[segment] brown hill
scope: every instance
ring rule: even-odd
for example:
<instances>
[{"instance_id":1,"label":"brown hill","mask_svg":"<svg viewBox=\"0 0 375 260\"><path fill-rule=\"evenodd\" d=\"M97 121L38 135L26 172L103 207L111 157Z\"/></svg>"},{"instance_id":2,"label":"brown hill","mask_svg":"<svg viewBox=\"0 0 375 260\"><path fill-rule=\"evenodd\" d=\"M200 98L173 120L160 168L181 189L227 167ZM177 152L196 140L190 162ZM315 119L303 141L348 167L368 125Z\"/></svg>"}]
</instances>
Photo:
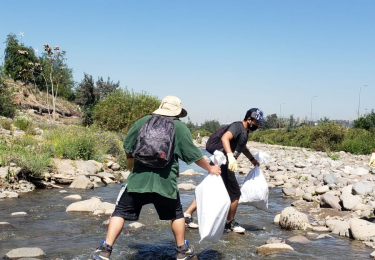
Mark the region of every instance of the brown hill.
<instances>
[{"instance_id":1,"label":"brown hill","mask_svg":"<svg viewBox=\"0 0 375 260\"><path fill-rule=\"evenodd\" d=\"M11 90L13 94L13 98L12 103L18 107L22 109L26 109L35 119L43 121L52 120L53 116L53 108L52 95L48 95L44 92L40 91L32 85L25 85L21 82L15 82L12 80L7 79L4 84L7 88ZM56 97L56 113L55 120L62 123L67 124L73 124L78 123L81 119L82 114L80 110L79 106L66 100L62 98Z\"/></svg>"}]
</instances>

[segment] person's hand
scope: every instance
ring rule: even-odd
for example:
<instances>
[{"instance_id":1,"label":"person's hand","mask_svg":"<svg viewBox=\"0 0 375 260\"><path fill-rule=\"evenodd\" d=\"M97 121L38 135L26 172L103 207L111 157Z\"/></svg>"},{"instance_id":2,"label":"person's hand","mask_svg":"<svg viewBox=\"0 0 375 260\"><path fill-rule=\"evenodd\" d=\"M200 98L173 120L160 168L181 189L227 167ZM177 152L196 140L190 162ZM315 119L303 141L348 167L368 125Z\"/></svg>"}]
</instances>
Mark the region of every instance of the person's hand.
<instances>
[{"instance_id":1,"label":"person's hand","mask_svg":"<svg viewBox=\"0 0 375 260\"><path fill-rule=\"evenodd\" d=\"M251 162L254 166L258 166L259 168L260 165L258 161L253 157L250 161L251 161Z\"/></svg>"},{"instance_id":2,"label":"person's hand","mask_svg":"<svg viewBox=\"0 0 375 260\"><path fill-rule=\"evenodd\" d=\"M228 161L228 169L233 172L237 171L237 162L235 158L234 157L233 153L227 153Z\"/></svg>"},{"instance_id":3,"label":"person's hand","mask_svg":"<svg viewBox=\"0 0 375 260\"><path fill-rule=\"evenodd\" d=\"M372 155L370 159L369 166L375 166L375 153L372 153Z\"/></svg>"},{"instance_id":4,"label":"person's hand","mask_svg":"<svg viewBox=\"0 0 375 260\"><path fill-rule=\"evenodd\" d=\"M126 169L130 171L132 171L132 170L134 166L134 158L127 158L126 161Z\"/></svg>"},{"instance_id":5,"label":"person's hand","mask_svg":"<svg viewBox=\"0 0 375 260\"><path fill-rule=\"evenodd\" d=\"M221 168L217 166L210 165L210 169L209 172L210 174L219 175L221 174Z\"/></svg>"}]
</instances>

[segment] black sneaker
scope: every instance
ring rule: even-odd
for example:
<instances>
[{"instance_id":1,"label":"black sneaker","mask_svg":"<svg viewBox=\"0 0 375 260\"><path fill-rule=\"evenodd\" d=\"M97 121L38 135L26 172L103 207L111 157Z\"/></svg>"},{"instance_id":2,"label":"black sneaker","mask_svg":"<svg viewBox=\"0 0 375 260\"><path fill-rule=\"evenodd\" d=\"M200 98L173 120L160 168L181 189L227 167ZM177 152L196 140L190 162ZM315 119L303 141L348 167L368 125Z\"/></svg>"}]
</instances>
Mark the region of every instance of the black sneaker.
<instances>
[{"instance_id":1,"label":"black sneaker","mask_svg":"<svg viewBox=\"0 0 375 260\"><path fill-rule=\"evenodd\" d=\"M92 259L97 260L109 260L112 252L112 247L104 243L106 242L103 240L100 245L91 255Z\"/></svg>"},{"instance_id":2,"label":"black sneaker","mask_svg":"<svg viewBox=\"0 0 375 260\"><path fill-rule=\"evenodd\" d=\"M197 229L199 227L198 224L194 223L193 218L191 217L185 217L185 226L186 226L193 229Z\"/></svg>"},{"instance_id":3,"label":"black sneaker","mask_svg":"<svg viewBox=\"0 0 375 260\"><path fill-rule=\"evenodd\" d=\"M245 233L245 229L238 224L235 220L233 220L228 223L226 223L225 228L226 229L229 231L232 231L236 233Z\"/></svg>"},{"instance_id":4,"label":"black sneaker","mask_svg":"<svg viewBox=\"0 0 375 260\"><path fill-rule=\"evenodd\" d=\"M176 249L178 253L177 258L177 260L190 260L197 259L194 251L194 247L192 246L186 246L188 247L184 250L180 250Z\"/></svg>"}]
</instances>

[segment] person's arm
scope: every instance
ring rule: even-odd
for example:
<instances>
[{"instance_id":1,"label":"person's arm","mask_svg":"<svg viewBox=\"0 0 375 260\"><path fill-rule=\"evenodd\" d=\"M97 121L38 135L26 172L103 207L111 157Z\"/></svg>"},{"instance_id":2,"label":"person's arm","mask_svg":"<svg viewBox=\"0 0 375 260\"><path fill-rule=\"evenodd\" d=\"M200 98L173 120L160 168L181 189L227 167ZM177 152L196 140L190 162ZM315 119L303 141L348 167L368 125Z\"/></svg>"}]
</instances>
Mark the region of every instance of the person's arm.
<instances>
[{"instance_id":1,"label":"person's arm","mask_svg":"<svg viewBox=\"0 0 375 260\"><path fill-rule=\"evenodd\" d=\"M259 168L260 164L259 163L254 157L246 146L245 146L242 151L242 152L250 161L254 166L258 166Z\"/></svg>"},{"instance_id":2,"label":"person's arm","mask_svg":"<svg viewBox=\"0 0 375 260\"><path fill-rule=\"evenodd\" d=\"M215 166L211 165L209 165L207 161L203 158L199 159L201 160L195 161L196 164L210 173L210 174L219 175L221 174L221 170L220 167Z\"/></svg>"},{"instance_id":3,"label":"person's arm","mask_svg":"<svg viewBox=\"0 0 375 260\"><path fill-rule=\"evenodd\" d=\"M233 139L233 135L230 131L226 131L228 132L225 132L221 139L222 143L224 149L227 154L229 153L233 153L231 149L230 143L231 142L229 141Z\"/></svg>"},{"instance_id":4,"label":"person's arm","mask_svg":"<svg viewBox=\"0 0 375 260\"><path fill-rule=\"evenodd\" d=\"M233 172L237 171L237 162L235 158L232 150L230 144L230 140L234 139L233 138L233 136L232 132L228 131L222 136L221 140L223 145L223 147L226 153L228 161L228 169Z\"/></svg>"}]
</instances>

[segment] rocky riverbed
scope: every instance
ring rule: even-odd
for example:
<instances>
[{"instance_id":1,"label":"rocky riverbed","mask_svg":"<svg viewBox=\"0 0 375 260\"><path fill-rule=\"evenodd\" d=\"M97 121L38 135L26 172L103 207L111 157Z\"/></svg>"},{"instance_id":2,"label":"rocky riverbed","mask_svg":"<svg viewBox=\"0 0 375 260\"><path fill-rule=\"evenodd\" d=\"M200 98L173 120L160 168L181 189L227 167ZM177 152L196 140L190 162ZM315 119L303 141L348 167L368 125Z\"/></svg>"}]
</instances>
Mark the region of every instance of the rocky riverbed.
<instances>
[{"instance_id":1,"label":"rocky riverbed","mask_svg":"<svg viewBox=\"0 0 375 260\"><path fill-rule=\"evenodd\" d=\"M335 153L316 152L301 148L280 146L249 142L248 146L253 154L259 151L265 151L270 157L270 161L260 167L268 183L270 189L277 188L282 190L283 197L294 200L291 205L284 208L274 214L273 222L278 225L284 230L295 230L299 232L297 236L292 236L287 239L280 237L270 237L255 250L260 256L265 255L293 251L293 243L302 244L314 239L332 235L342 236L344 239L360 241L369 248L375 248L375 225L373 215L375 205L374 184L375 176L372 169L368 166L369 156L363 155L354 155L343 152ZM36 186L58 189L63 195L69 186L69 194L62 199L70 201L66 208L66 212L74 212L81 211L98 216L103 215L110 215L115 204L104 201L100 198L96 197L85 199L81 191L90 190L123 181L127 176L129 172L120 171L116 159L109 156L104 164L93 161L82 161L56 160L56 172L45 173L44 180L37 180L33 183L25 180L8 183L4 181L5 173L17 171L17 165L13 164L9 167L0 167L1 186L0 193L0 201L15 200L21 195L34 190ZM193 192L197 183L188 180L195 178L203 178L202 173L189 169L182 172L179 185L180 190ZM6 253L9 258L34 257L36 253L43 257L43 252L38 248L26 249L29 255L20 247ZM239 166L239 180L243 178L252 168L251 163L242 155L238 158ZM12 225L8 222L2 222L0 218L0 227L4 229ZM143 227L137 223L131 223L135 229ZM27 212L12 212L17 216L21 216ZM202 142L196 146L203 146L206 140L204 137ZM73 189L77 190L79 194L74 194ZM373 252L370 257L375 257Z\"/></svg>"}]
</instances>

